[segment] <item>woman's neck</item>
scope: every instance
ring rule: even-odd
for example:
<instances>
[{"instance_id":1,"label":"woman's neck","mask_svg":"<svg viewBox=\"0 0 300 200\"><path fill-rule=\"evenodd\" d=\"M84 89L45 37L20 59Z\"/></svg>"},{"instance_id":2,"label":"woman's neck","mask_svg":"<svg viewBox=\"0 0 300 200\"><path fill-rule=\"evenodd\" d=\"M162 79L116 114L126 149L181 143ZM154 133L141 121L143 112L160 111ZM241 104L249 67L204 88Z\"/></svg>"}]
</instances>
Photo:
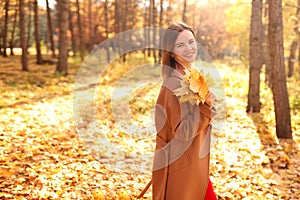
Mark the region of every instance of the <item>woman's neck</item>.
<instances>
[{"instance_id":1,"label":"woman's neck","mask_svg":"<svg viewBox=\"0 0 300 200\"><path fill-rule=\"evenodd\" d=\"M184 66L179 63L175 62L177 63L175 63L176 69L180 74L185 75L185 74L184 70L187 69L189 69L191 66L191 64L187 65Z\"/></svg>"}]
</instances>

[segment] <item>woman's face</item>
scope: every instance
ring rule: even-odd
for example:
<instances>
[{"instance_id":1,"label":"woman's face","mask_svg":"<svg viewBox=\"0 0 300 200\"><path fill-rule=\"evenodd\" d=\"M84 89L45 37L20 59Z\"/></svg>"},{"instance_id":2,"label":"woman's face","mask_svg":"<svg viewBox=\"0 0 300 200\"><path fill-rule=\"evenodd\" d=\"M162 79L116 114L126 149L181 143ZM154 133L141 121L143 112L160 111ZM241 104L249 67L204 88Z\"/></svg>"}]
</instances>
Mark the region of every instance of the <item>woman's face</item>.
<instances>
[{"instance_id":1,"label":"woman's face","mask_svg":"<svg viewBox=\"0 0 300 200\"><path fill-rule=\"evenodd\" d=\"M188 30L182 30L184 31L180 32L175 42L174 50L173 51L174 59L185 68L190 66L191 63L195 61L197 54L197 45L196 41L192 32Z\"/></svg>"}]
</instances>

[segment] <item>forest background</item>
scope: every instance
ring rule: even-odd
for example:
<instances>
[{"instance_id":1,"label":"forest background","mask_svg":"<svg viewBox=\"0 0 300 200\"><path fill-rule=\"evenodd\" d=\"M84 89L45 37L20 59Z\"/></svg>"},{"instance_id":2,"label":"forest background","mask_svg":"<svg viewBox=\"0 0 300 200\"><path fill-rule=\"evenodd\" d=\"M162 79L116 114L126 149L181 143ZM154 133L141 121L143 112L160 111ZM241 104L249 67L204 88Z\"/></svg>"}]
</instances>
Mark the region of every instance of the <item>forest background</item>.
<instances>
[{"instance_id":1,"label":"forest background","mask_svg":"<svg viewBox=\"0 0 300 200\"><path fill-rule=\"evenodd\" d=\"M182 21L194 27L196 39L211 57L220 74L226 98L217 98L218 109L225 114L224 119L216 119L223 123L222 129L215 131L214 136L217 140L212 147L211 164L211 179L219 199L297 199L300 195L299 141L300 137L300 92L299 88L300 76L300 1L284 0L251 1L241 0L215 0L209 1L177 0L44 0L0 0L0 21L1 27L0 38L0 96L0 197L6 199L134 199L151 178L151 153L154 149L155 132L152 127L145 129L151 122L150 117L160 86L153 84L142 85L130 95L129 104L131 120L141 128L121 130L118 126L113 112L112 101L115 89L126 73L142 65L152 63L151 70L142 70L129 79L127 84L135 83L136 79L155 80L160 77L160 70L158 66L160 54L154 47L159 44L159 29L147 29L139 35L127 35L120 40L110 40L127 31L139 28L154 27L166 28L173 21ZM76 77L93 49L97 49L100 44L100 65L107 66L95 82L82 91L96 92L92 104L96 109L96 123L102 132L97 128L84 132L78 125L74 111L74 94L76 94ZM136 44L138 50L121 55L122 50ZM84 108L85 112L78 114L82 117L89 112L89 108ZM101 46L107 40L116 42L105 46ZM110 141L108 145L103 140L103 133ZM145 198L151 199L151 192L147 191ZM85 126L91 122L85 121L79 125ZM89 72L93 74L100 75L98 70ZM145 43L147 48L138 48ZM84 139L87 134L89 141Z\"/></svg>"}]
</instances>

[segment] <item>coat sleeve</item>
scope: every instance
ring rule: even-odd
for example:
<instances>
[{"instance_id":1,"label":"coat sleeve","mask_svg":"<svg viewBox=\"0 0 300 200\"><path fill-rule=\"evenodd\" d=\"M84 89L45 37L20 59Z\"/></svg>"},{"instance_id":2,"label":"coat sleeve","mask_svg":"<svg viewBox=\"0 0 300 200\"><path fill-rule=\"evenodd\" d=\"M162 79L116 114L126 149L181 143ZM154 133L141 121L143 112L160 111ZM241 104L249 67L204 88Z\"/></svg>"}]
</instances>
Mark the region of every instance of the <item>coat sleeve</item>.
<instances>
[{"instance_id":1,"label":"coat sleeve","mask_svg":"<svg viewBox=\"0 0 300 200\"><path fill-rule=\"evenodd\" d=\"M190 104L189 102L179 103L179 100L169 88L163 87L159 97L161 98L158 102L160 108L159 111L160 121L164 121L164 123L170 124L172 132L175 138L179 140L186 141L192 140L196 136L202 132L197 130L201 128L205 129L209 125L210 121L209 117L211 116L211 110L208 106L204 105L199 106ZM160 125L162 128L163 124ZM164 109L164 111L161 110Z\"/></svg>"}]
</instances>

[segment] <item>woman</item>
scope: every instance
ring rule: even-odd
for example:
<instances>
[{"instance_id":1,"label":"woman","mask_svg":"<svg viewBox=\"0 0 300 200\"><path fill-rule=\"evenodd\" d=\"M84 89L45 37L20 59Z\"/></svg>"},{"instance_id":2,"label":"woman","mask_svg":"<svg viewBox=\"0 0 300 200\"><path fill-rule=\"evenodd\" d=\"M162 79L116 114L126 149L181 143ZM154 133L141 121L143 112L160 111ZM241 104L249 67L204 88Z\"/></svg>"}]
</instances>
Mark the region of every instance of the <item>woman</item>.
<instances>
[{"instance_id":1,"label":"woman","mask_svg":"<svg viewBox=\"0 0 300 200\"><path fill-rule=\"evenodd\" d=\"M156 149L154 161L152 177L153 195L153 200L199 200L208 199L212 200L216 199L209 177L209 143L210 141L211 119L215 114L212 104L213 95L209 93L205 98L205 102L198 105L193 105L188 102L179 103L179 98L174 94L174 90L180 87L180 81L185 73L184 70L190 68L197 55L197 44L194 37L194 32L190 27L183 23L174 23L168 27L164 35L162 43L163 52L162 55L162 73L164 80L155 107L155 123L157 132L156 141Z\"/></svg>"}]
</instances>

